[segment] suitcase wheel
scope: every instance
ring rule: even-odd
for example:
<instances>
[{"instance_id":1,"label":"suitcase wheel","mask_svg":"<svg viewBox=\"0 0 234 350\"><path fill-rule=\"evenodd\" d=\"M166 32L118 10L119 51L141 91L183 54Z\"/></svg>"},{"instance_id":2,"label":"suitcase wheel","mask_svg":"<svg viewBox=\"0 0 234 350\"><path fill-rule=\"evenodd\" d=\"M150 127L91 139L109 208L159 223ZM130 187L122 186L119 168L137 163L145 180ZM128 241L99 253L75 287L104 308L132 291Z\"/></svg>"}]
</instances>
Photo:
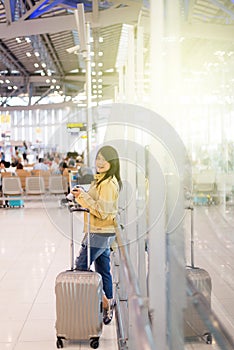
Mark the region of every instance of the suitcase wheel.
<instances>
[{"instance_id":1,"label":"suitcase wheel","mask_svg":"<svg viewBox=\"0 0 234 350\"><path fill-rule=\"evenodd\" d=\"M94 349L97 349L99 346L99 338L90 338L90 347Z\"/></svg>"},{"instance_id":2,"label":"suitcase wheel","mask_svg":"<svg viewBox=\"0 0 234 350\"><path fill-rule=\"evenodd\" d=\"M207 333L206 336L206 343L208 344L212 344L212 335L209 333Z\"/></svg>"},{"instance_id":3,"label":"suitcase wheel","mask_svg":"<svg viewBox=\"0 0 234 350\"><path fill-rule=\"evenodd\" d=\"M56 344L57 348L63 348L63 343L62 338L58 337L57 340Z\"/></svg>"}]
</instances>

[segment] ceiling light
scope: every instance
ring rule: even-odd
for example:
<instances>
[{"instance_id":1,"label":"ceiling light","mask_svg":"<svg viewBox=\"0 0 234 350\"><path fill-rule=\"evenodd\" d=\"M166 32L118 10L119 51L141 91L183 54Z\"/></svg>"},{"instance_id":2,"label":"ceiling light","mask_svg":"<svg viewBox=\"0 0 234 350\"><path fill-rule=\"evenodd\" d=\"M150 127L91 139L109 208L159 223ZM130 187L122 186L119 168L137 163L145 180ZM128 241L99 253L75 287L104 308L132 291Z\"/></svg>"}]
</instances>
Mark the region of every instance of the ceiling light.
<instances>
[{"instance_id":1,"label":"ceiling light","mask_svg":"<svg viewBox=\"0 0 234 350\"><path fill-rule=\"evenodd\" d=\"M103 74L100 70L98 73L99 76L103 75Z\"/></svg>"},{"instance_id":2,"label":"ceiling light","mask_svg":"<svg viewBox=\"0 0 234 350\"><path fill-rule=\"evenodd\" d=\"M8 90L12 90L12 86L8 86L8 88L7 86Z\"/></svg>"},{"instance_id":3,"label":"ceiling light","mask_svg":"<svg viewBox=\"0 0 234 350\"><path fill-rule=\"evenodd\" d=\"M41 76L45 76L45 72L43 71L41 71Z\"/></svg>"},{"instance_id":4,"label":"ceiling light","mask_svg":"<svg viewBox=\"0 0 234 350\"><path fill-rule=\"evenodd\" d=\"M46 83L49 84L50 83L50 79L46 79Z\"/></svg>"},{"instance_id":5,"label":"ceiling light","mask_svg":"<svg viewBox=\"0 0 234 350\"><path fill-rule=\"evenodd\" d=\"M0 84L3 84L5 82L2 80L0 80Z\"/></svg>"},{"instance_id":6,"label":"ceiling light","mask_svg":"<svg viewBox=\"0 0 234 350\"><path fill-rule=\"evenodd\" d=\"M21 43L22 42L20 38L17 37L16 39L17 43Z\"/></svg>"},{"instance_id":7,"label":"ceiling light","mask_svg":"<svg viewBox=\"0 0 234 350\"><path fill-rule=\"evenodd\" d=\"M104 41L103 37L99 37L99 43L102 43Z\"/></svg>"},{"instance_id":8,"label":"ceiling light","mask_svg":"<svg viewBox=\"0 0 234 350\"><path fill-rule=\"evenodd\" d=\"M102 61L101 63L100 61L98 64L99 67L102 67L103 65Z\"/></svg>"},{"instance_id":9,"label":"ceiling light","mask_svg":"<svg viewBox=\"0 0 234 350\"><path fill-rule=\"evenodd\" d=\"M31 53L30 52L26 52L26 56L29 57L31 57Z\"/></svg>"},{"instance_id":10,"label":"ceiling light","mask_svg":"<svg viewBox=\"0 0 234 350\"><path fill-rule=\"evenodd\" d=\"M98 84L98 89L101 89L102 87L101 83L99 86Z\"/></svg>"},{"instance_id":11,"label":"ceiling light","mask_svg":"<svg viewBox=\"0 0 234 350\"><path fill-rule=\"evenodd\" d=\"M34 54L37 58L38 57L40 56L39 52L36 51Z\"/></svg>"},{"instance_id":12,"label":"ceiling light","mask_svg":"<svg viewBox=\"0 0 234 350\"><path fill-rule=\"evenodd\" d=\"M82 73L86 73L86 69L82 69Z\"/></svg>"},{"instance_id":13,"label":"ceiling light","mask_svg":"<svg viewBox=\"0 0 234 350\"><path fill-rule=\"evenodd\" d=\"M98 80L99 83L102 83L103 81L100 77Z\"/></svg>"},{"instance_id":14,"label":"ceiling light","mask_svg":"<svg viewBox=\"0 0 234 350\"><path fill-rule=\"evenodd\" d=\"M56 83L56 79L52 79L52 83L55 84Z\"/></svg>"},{"instance_id":15,"label":"ceiling light","mask_svg":"<svg viewBox=\"0 0 234 350\"><path fill-rule=\"evenodd\" d=\"M95 76L96 74L96 72L94 70L91 74Z\"/></svg>"},{"instance_id":16,"label":"ceiling light","mask_svg":"<svg viewBox=\"0 0 234 350\"><path fill-rule=\"evenodd\" d=\"M77 54L80 49L80 47L81 46L77 45L75 46L74 46L70 48L66 49L66 50L70 55L72 53Z\"/></svg>"},{"instance_id":17,"label":"ceiling light","mask_svg":"<svg viewBox=\"0 0 234 350\"><path fill-rule=\"evenodd\" d=\"M59 90L60 89L60 85L56 85L56 89Z\"/></svg>"},{"instance_id":18,"label":"ceiling light","mask_svg":"<svg viewBox=\"0 0 234 350\"><path fill-rule=\"evenodd\" d=\"M95 85L94 83L93 88L96 89L97 87L96 83Z\"/></svg>"},{"instance_id":19,"label":"ceiling light","mask_svg":"<svg viewBox=\"0 0 234 350\"><path fill-rule=\"evenodd\" d=\"M17 90L17 86L14 85L13 88L15 90Z\"/></svg>"},{"instance_id":20,"label":"ceiling light","mask_svg":"<svg viewBox=\"0 0 234 350\"><path fill-rule=\"evenodd\" d=\"M95 62L92 62L91 65L93 67L95 67L96 63L95 65Z\"/></svg>"},{"instance_id":21,"label":"ceiling light","mask_svg":"<svg viewBox=\"0 0 234 350\"><path fill-rule=\"evenodd\" d=\"M106 73L113 73L114 71L114 69L113 68L105 70Z\"/></svg>"},{"instance_id":22,"label":"ceiling light","mask_svg":"<svg viewBox=\"0 0 234 350\"><path fill-rule=\"evenodd\" d=\"M50 88L51 90L55 88L54 85L51 85Z\"/></svg>"},{"instance_id":23,"label":"ceiling light","mask_svg":"<svg viewBox=\"0 0 234 350\"><path fill-rule=\"evenodd\" d=\"M5 83L9 84L11 82L9 81L11 80L7 79L6 78Z\"/></svg>"},{"instance_id":24,"label":"ceiling light","mask_svg":"<svg viewBox=\"0 0 234 350\"><path fill-rule=\"evenodd\" d=\"M44 69L46 67L46 63L42 63L41 65Z\"/></svg>"},{"instance_id":25,"label":"ceiling light","mask_svg":"<svg viewBox=\"0 0 234 350\"><path fill-rule=\"evenodd\" d=\"M77 97L79 101L83 101L87 99L86 95L83 93L79 93L77 96Z\"/></svg>"},{"instance_id":26,"label":"ceiling light","mask_svg":"<svg viewBox=\"0 0 234 350\"><path fill-rule=\"evenodd\" d=\"M38 63L34 63L34 67L37 68L39 67L39 64Z\"/></svg>"},{"instance_id":27,"label":"ceiling light","mask_svg":"<svg viewBox=\"0 0 234 350\"><path fill-rule=\"evenodd\" d=\"M72 70L68 73L78 73L79 71L79 69L75 69L73 70Z\"/></svg>"},{"instance_id":28,"label":"ceiling light","mask_svg":"<svg viewBox=\"0 0 234 350\"><path fill-rule=\"evenodd\" d=\"M31 43L31 39L29 37L25 37L25 41L28 43Z\"/></svg>"},{"instance_id":29,"label":"ceiling light","mask_svg":"<svg viewBox=\"0 0 234 350\"><path fill-rule=\"evenodd\" d=\"M99 51L98 54L98 56L101 56L99 57L103 56L103 52L101 51Z\"/></svg>"},{"instance_id":30,"label":"ceiling light","mask_svg":"<svg viewBox=\"0 0 234 350\"><path fill-rule=\"evenodd\" d=\"M91 82L96 83L96 79L95 78L91 80L93 81Z\"/></svg>"}]
</instances>

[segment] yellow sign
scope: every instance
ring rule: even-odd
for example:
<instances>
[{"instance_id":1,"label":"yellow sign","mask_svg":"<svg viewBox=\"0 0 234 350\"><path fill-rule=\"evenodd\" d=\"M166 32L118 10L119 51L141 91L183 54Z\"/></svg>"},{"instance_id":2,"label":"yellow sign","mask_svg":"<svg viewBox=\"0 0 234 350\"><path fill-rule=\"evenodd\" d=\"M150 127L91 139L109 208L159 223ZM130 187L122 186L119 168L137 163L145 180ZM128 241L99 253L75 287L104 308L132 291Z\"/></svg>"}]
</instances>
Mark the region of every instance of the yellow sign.
<instances>
[{"instance_id":1,"label":"yellow sign","mask_svg":"<svg viewBox=\"0 0 234 350\"><path fill-rule=\"evenodd\" d=\"M0 116L0 120L2 124L10 124L11 122L11 118L10 114L1 114Z\"/></svg>"},{"instance_id":2,"label":"yellow sign","mask_svg":"<svg viewBox=\"0 0 234 350\"><path fill-rule=\"evenodd\" d=\"M85 125L83 123L67 123L67 128L81 128Z\"/></svg>"}]
</instances>

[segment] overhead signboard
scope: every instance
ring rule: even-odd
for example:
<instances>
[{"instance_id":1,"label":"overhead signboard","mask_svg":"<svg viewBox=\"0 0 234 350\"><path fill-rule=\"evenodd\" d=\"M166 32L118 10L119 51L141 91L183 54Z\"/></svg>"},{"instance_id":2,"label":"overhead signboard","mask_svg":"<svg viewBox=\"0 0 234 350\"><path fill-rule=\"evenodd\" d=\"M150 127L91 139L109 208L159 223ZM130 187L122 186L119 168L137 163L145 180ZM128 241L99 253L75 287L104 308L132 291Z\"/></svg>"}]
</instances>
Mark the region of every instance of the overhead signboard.
<instances>
[{"instance_id":1,"label":"overhead signboard","mask_svg":"<svg viewBox=\"0 0 234 350\"><path fill-rule=\"evenodd\" d=\"M84 127L84 123L76 123L72 122L74 123L67 123L67 128L80 128Z\"/></svg>"},{"instance_id":2,"label":"overhead signboard","mask_svg":"<svg viewBox=\"0 0 234 350\"><path fill-rule=\"evenodd\" d=\"M78 131L86 131L86 124L82 123L78 123L72 122L71 123L67 123L67 129L72 129L71 131L71 132L75 131L73 129L76 129L76 133Z\"/></svg>"}]
</instances>

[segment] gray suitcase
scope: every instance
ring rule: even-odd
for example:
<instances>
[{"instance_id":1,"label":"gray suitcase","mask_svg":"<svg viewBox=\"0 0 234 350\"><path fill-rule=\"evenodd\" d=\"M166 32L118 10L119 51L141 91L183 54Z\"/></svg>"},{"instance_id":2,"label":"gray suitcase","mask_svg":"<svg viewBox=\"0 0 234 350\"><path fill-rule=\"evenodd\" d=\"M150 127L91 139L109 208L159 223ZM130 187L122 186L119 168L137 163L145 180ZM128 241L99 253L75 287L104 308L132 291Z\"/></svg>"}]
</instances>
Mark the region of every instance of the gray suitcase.
<instances>
[{"instance_id":1,"label":"gray suitcase","mask_svg":"<svg viewBox=\"0 0 234 350\"><path fill-rule=\"evenodd\" d=\"M186 280L192 282L193 286L195 287L197 292L202 294L205 298L209 307L211 307L211 288L212 290L211 277L207 271L199 267L195 267L194 260L194 216L193 207L187 207L191 212L191 266L186 266ZM194 305L193 300L193 295L187 295L187 301L186 308L184 312L184 332L185 340L197 339L201 339L205 340L207 344L212 344L212 335L211 335Z\"/></svg>"},{"instance_id":2,"label":"gray suitcase","mask_svg":"<svg viewBox=\"0 0 234 350\"><path fill-rule=\"evenodd\" d=\"M102 283L102 278L100 274L96 272L90 271L90 251L89 232L87 232L88 242L88 263L89 271L80 271L74 270L74 253L73 220L73 213L76 211L87 211L89 219L89 209L69 207L71 214L71 269L58 274L55 284L56 304L56 320L57 348L63 348L63 339L68 340L89 340L90 346L95 349L99 347L99 339L102 332L103 322L102 297L102 292L103 288Z\"/></svg>"}]
</instances>

